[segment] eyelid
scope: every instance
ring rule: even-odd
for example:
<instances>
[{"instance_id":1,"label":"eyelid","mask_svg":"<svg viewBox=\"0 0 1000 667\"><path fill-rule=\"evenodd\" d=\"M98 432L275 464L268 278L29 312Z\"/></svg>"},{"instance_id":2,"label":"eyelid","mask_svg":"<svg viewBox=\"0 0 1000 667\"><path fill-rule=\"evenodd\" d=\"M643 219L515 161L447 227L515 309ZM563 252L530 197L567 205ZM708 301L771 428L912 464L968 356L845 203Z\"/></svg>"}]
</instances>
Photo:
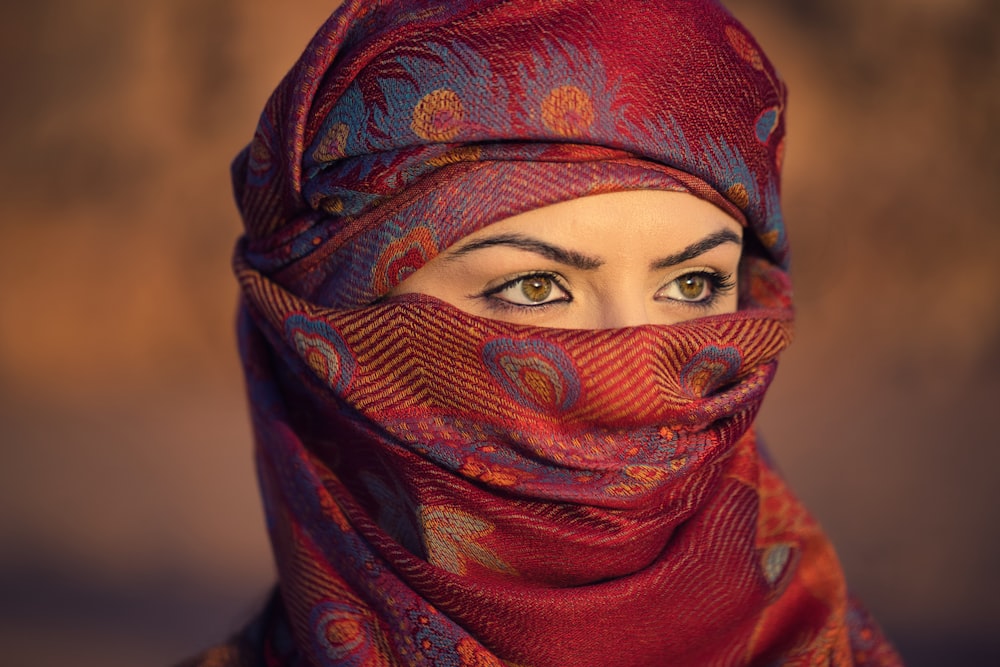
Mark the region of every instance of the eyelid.
<instances>
[{"instance_id":1,"label":"eyelid","mask_svg":"<svg viewBox=\"0 0 1000 667\"><path fill-rule=\"evenodd\" d=\"M565 278L556 272L540 270L523 272L503 278L499 285L492 287L488 287L478 294L469 295L470 297L484 300L489 307L499 310L506 309L530 309L535 310L549 306L571 302L573 299L573 295L564 283ZM519 283L535 277L541 277L551 280L558 289L564 294L566 298L558 298L553 300L531 305L525 304L519 304L496 296Z\"/></svg>"},{"instance_id":2,"label":"eyelid","mask_svg":"<svg viewBox=\"0 0 1000 667\"><path fill-rule=\"evenodd\" d=\"M565 278L556 272L547 270L532 270L517 273L500 278L498 283L493 287L488 286L476 296L488 296L499 292L510 287L517 282L534 277L542 277L550 279L562 290L568 292L565 282Z\"/></svg>"},{"instance_id":3,"label":"eyelid","mask_svg":"<svg viewBox=\"0 0 1000 667\"><path fill-rule=\"evenodd\" d=\"M666 273L662 283L664 286L686 276L694 274L700 274L727 279L732 279L735 275L735 271L703 265L689 265L691 266L677 267Z\"/></svg>"}]
</instances>

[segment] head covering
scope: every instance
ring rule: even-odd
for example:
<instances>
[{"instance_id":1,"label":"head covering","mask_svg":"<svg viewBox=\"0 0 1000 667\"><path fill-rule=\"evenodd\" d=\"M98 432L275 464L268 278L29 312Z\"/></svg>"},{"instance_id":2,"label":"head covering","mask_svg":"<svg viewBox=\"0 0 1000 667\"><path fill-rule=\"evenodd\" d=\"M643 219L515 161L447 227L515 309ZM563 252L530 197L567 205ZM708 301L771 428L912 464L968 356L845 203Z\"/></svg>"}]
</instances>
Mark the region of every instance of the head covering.
<instances>
[{"instance_id":1,"label":"head covering","mask_svg":"<svg viewBox=\"0 0 1000 667\"><path fill-rule=\"evenodd\" d=\"M348 1L324 25L267 104L253 141L234 163L235 190L246 229L234 261L243 292L240 330L265 508L280 578L279 596L260 627L267 665L585 666L589 665L896 664L895 655L849 599L831 544L761 455L751 424L792 329L788 253L779 200L785 98L783 84L749 33L711 0L646 1L538 0ZM592 331L537 328L477 318L428 296L384 297L390 289L461 237L510 215L576 197L633 188L686 191L714 203L747 225L739 312L669 325Z\"/></svg>"}]
</instances>

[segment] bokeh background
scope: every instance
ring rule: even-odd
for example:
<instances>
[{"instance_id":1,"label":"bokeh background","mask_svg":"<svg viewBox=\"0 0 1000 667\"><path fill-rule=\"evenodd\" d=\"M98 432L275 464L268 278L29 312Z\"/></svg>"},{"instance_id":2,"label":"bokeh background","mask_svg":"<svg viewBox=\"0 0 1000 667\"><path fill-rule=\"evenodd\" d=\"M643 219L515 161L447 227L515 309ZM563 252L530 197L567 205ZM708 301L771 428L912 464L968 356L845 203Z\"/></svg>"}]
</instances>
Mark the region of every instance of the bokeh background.
<instances>
[{"instance_id":1,"label":"bokeh background","mask_svg":"<svg viewBox=\"0 0 1000 667\"><path fill-rule=\"evenodd\" d=\"M254 614L273 578L250 458L251 446L231 328L236 293L227 262L239 225L228 187L228 161L250 137L264 99L336 2L240 0L36 0L0 6L0 665L165 665L225 637ZM837 543L848 575L912 665L1000 665L1000 443L995 418L1000 408L1000 236L996 210L1000 172L1000 3L989 0L730 0L730 8L752 28L791 86L790 127L785 194L800 311L798 341L787 354L761 420L778 462Z\"/></svg>"}]
</instances>

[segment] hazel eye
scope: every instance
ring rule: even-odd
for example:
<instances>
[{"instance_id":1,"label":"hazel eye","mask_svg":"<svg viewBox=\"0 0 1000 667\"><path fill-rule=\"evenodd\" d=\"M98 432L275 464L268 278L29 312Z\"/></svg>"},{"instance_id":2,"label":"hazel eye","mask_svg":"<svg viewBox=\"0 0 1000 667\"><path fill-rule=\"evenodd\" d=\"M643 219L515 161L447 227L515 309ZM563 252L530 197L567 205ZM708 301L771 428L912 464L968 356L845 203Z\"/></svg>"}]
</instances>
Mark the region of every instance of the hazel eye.
<instances>
[{"instance_id":1,"label":"hazel eye","mask_svg":"<svg viewBox=\"0 0 1000 667\"><path fill-rule=\"evenodd\" d=\"M722 292L731 287L731 284L725 282L724 278L711 273L701 271L689 273L678 277L669 283L658 295L662 299L691 303L703 303L710 302L717 296L717 292Z\"/></svg>"},{"instance_id":2,"label":"hazel eye","mask_svg":"<svg viewBox=\"0 0 1000 667\"><path fill-rule=\"evenodd\" d=\"M537 306L560 301L567 301L571 298L558 284L554 277L544 274L533 274L509 281L489 295L494 298L519 306Z\"/></svg>"}]
</instances>

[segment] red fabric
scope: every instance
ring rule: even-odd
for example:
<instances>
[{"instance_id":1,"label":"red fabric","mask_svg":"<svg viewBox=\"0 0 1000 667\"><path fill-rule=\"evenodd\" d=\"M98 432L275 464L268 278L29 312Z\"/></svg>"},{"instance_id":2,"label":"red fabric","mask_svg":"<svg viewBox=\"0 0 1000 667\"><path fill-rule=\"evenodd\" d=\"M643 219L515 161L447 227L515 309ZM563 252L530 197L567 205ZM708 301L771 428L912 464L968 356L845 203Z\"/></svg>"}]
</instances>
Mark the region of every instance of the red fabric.
<instances>
[{"instance_id":1,"label":"red fabric","mask_svg":"<svg viewBox=\"0 0 1000 667\"><path fill-rule=\"evenodd\" d=\"M837 558L822 532L762 457L751 424L791 332L792 315L779 187L785 89L751 37L716 2L475 1L413 2L349 2L327 22L270 100L252 143L233 165L237 197L247 228L234 262L242 286L241 343L253 416L262 491L280 579L280 599L260 626L267 665L582 666L900 664L873 624L849 600ZM426 296L382 299L390 288L469 232L521 211L590 193L643 188L684 190L709 200L744 222L749 230L741 270L741 312L673 325L594 331L530 328L474 317Z\"/></svg>"}]
</instances>

